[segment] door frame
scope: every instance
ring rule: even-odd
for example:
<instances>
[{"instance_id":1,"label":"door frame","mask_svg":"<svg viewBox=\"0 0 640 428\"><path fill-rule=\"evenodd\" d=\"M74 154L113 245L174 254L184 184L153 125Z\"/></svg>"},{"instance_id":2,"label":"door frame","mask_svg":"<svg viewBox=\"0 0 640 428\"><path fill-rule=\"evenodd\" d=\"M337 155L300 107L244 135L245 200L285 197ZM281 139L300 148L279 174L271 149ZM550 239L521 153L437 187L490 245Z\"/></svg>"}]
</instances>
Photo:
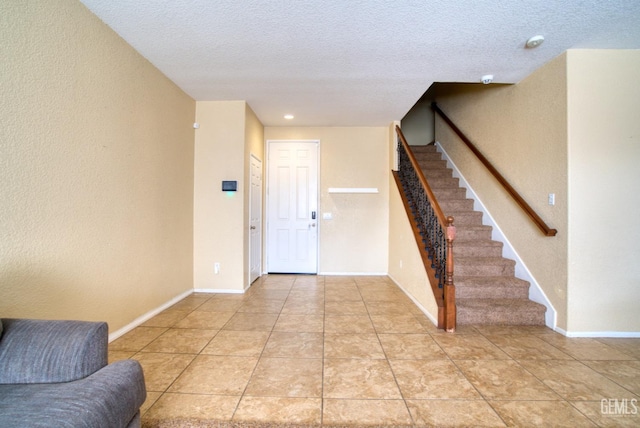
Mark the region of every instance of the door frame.
<instances>
[{"instance_id":1,"label":"door frame","mask_svg":"<svg viewBox=\"0 0 640 428\"><path fill-rule=\"evenodd\" d=\"M321 166L321 141L318 139L270 139L266 141L266 167L264 172L266 184L265 185L265 210L264 221L265 237L264 248L268 249L270 237L269 230L270 226L269 221L270 203L270 185L269 180L272 164L270 157L270 151L271 143L315 143L317 148L316 159L316 181L317 185L316 198L316 205L317 209L316 216L316 227L317 231L316 248L316 276L320 270L320 239L321 233L320 226L320 222L321 178L320 168ZM266 273L269 273L269 252L267 249L263 254L263 261Z\"/></svg>"},{"instance_id":2,"label":"door frame","mask_svg":"<svg viewBox=\"0 0 640 428\"><path fill-rule=\"evenodd\" d=\"M247 288L251 286L255 280L264 274L264 223L264 212L263 208L264 204L264 172L263 162L259 157L252 153L251 152L249 159L249 208L248 212L249 234L248 281ZM258 204L260 223L260 229L258 232L259 243L258 244L260 259L258 277L252 281L251 273L252 271L252 251L253 249L251 231L251 223L253 207L253 191L251 171L252 165L252 160L255 159L260 165L261 179L259 193L259 204Z\"/></svg>"}]
</instances>

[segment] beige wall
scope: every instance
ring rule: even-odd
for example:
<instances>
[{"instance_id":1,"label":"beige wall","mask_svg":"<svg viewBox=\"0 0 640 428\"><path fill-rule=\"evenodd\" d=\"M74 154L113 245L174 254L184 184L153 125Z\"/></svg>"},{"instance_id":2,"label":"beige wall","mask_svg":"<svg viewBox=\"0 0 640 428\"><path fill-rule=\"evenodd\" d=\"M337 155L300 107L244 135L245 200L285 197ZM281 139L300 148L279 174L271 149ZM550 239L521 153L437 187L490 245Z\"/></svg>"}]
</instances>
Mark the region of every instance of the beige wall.
<instances>
[{"instance_id":1,"label":"beige wall","mask_svg":"<svg viewBox=\"0 0 640 428\"><path fill-rule=\"evenodd\" d=\"M194 202L194 289L242 292L248 285L249 277L249 238L250 154L262 160L264 148L263 127L258 118L245 101L207 101L197 103L196 121L200 125L196 133ZM220 183L224 180L234 180L238 182L238 192L222 192ZM220 273L214 274L214 263L220 263Z\"/></svg>"},{"instance_id":2,"label":"beige wall","mask_svg":"<svg viewBox=\"0 0 640 428\"><path fill-rule=\"evenodd\" d=\"M640 332L638 305L640 301L640 225L637 220L640 212L640 121L637 116L640 109L640 50L573 50L568 52L568 135L569 169L569 315L568 330L575 332L613 331L618 332Z\"/></svg>"},{"instance_id":3,"label":"beige wall","mask_svg":"<svg viewBox=\"0 0 640 428\"><path fill-rule=\"evenodd\" d=\"M438 307L416 243L415 238L394 177L389 175L389 250L388 275L407 293L420 305L422 310L426 311L436 325L437 324L438 314ZM389 170L396 170L396 134L395 127L397 123L392 123L389 128L388 140L389 148Z\"/></svg>"},{"instance_id":4,"label":"beige wall","mask_svg":"<svg viewBox=\"0 0 640 428\"><path fill-rule=\"evenodd\" d=\"M328 274L357 273L387 273L388 243L388 185L389 170L387 129L383 127L322 127L318 128L290 127L266 127L265 132L265 140L320 140L320 207L319 272ZM350 188L378 188L379 194L328 194L329 187ZM326 212L332 212L333 220L322 220L322 214Z\"/></svg>"},{"instance_id":5,"label":"beige wall","mask_svg":"<svg viewBox=\"0 0 640 428\"><path fill-rule=\"evenodd\" d=\"M195 141L194 186L194 289L207 289L242 291L245 287L244 279L246 267L244 263L245 247L245 187L245 127L246 105L245 101L208 101L197 103L196 121L200 126L196 133ZM221 187L222 180L236 180L238 184L238 192L222 192ZM214 274L214 263L220 263L220 273Z\"/></svg>"},{"instance_id":6,"label":"beige wall","mask_svg":"<svg viewBox=\"0 0 640 428\"><path fill-rule=\"evenodd\" d=\"M108 321L111 331L120 329L142 315L192 288L193 124L196 103L186 95L77 1L0 2L0 37L3 55L0 64L0 116L3 124L0 131L0 316L7 317L60 318Z\"/></svg>"},{"instance_id":7,"label":"beige wall","mask_svg":"<svg viewBox=\"0 0 640 428\"><path fill-rule=\"evenodd\" d=\"M409 112L402 118L401 125L405 138L410 145L426 145L434 141L434 114L430 107L431 101L420 101L413 106Z\"/></svg>"},{"instance_id":8,"label":"beige wall","mask_svg":"<svg viewBox=\"0 0 640 428\"><path fill-rule=\"evenodd\" d=\"M567 156L566 55L561 55L543 66L518 84L508 86L460 85L448 87L449 95L437 95L438 104L533 208L549 226L558 230L557 237L545 237L442 120L436 118L436 137L483 202L557 311L559 328L567 329L567 284L568 200ZM548 193L556 193L556 206L548 206Z\"/></svg>"}]
</instances>

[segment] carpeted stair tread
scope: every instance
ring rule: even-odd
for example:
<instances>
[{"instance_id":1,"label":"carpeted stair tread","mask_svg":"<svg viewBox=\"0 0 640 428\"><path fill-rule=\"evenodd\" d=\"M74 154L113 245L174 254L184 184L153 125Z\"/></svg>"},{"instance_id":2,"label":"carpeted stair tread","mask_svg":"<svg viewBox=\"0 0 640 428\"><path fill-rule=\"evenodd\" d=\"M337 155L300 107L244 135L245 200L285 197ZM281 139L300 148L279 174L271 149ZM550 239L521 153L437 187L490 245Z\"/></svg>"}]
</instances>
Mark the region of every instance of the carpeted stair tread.
<instances>
[{"instance_id":1,"label":"carpeted stair tread","mask_svg":"<svg viewBox=\"0 0 640 428\"><path fill-rule=\"evenodd\" d=\"M546 308L528 299L530 283L515 277L515 261L502 257L503 243L492 240L493 227L482 224L482 212L474 210L474 200L467 198L467 190L460 186L459 178L453 177L453 171L447 167L447 161L443 160L435 145L412 146L412 150L445 216L453 216L456 229L456 239L453 247L455 268L454 281L456 288L457 320L459 324L544 325Z\"/></svg>"}]
</instances>

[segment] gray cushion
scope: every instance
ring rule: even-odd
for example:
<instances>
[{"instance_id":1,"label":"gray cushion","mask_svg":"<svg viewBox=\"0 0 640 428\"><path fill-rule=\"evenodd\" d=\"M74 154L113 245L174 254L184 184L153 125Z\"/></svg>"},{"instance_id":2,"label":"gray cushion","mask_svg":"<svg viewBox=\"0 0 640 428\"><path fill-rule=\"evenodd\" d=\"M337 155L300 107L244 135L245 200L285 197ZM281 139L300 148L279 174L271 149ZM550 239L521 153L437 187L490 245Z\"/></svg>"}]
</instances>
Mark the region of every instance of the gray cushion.
<instances>
[{"instance_id":1,"label":"gray cushion","mask_svg":"<svg viewBox=\"0 0 640 428\"><path fill-rule=\"evenodd\" d=\"M0 344L0 384L50 383L71 381L83 378L95 372L107 364L108 348L108 327L106 323L100 322L31 320L22 319L3 319L4 332Z\"/></svg>"},{"instance_id":2,"label":"gray cushion","mask_svg":"<svg viewBox=\"0 0 640 428\"><path fill-rule=\"evenodd\" d=\"M0 385L0 427L6 428L15 427L82 427L119 428L139 425L139 409L147 397L141 365L136 360L125 360L116 362L83 379L67 383L45 384Z\"/></svg>"}]
</instances>

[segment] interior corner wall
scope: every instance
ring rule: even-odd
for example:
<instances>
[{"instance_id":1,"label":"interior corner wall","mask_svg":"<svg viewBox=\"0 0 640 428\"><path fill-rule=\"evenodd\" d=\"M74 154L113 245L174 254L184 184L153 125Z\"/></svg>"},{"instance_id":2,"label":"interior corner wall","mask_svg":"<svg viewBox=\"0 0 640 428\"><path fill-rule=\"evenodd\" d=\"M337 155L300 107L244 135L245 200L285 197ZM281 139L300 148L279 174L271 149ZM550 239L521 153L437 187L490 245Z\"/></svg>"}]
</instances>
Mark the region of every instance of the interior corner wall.
<instances>
[{"instance_id":1,"label":"interior corner wall","mask_svg":"<svg viewBox=\"0 0 640 428\"><path fill-rule=\"evenodd\" d=\"M191 99L79 2L53 0L36 2L16 1L0 2L0 34L2 58L0 62L0 198L0 314L4 317L108 321L111 331L121 329L143 315L192 288L193 151L195 101Z\"/></svg>"},{"instance_id":2,"label":"interior corner wall","mask_svg":"<svg viewBox=\"0 0 640 428\"><path fill-rule=\"evenodd\" d=\"M438 308L412 229L394 177L390 173L389 178L389 250L388 275L426 311L433 321L437 324L438 314ZM395 170L396 134L395 127L397 123L392 123L389 130L389 139L390 155L389 170Z\"/></svg>"},{"instance_id":3,"label":"interior corner wall","mask_svg":"<svg viewBox=\"0 0 640 428\"><path fill-rule=\"evenodd\" d=\"M558 230L556 237L546 237L541 232L465 145L440 118L436 117L436 138L473 188L542 289L557 312L557 326L563 329L567 327L568 202L567 153L566 57L564 53L544 65L518 84L512 85L450 85L440 89L436 99L441 108L524 198L549 226ZM548 205L548 193L555 193L555 206Z\"/></svg>"},{"instance_id":4,"label":"interior corner wall","mask_svg":"<svg viewBox=\"0 0 640 428\"><path fill-rule=\"evenodd\" d=\"M333 220L324 220L320 214L319 228L319 272L325 274L386 274L388 257L388 176L388 131L385 127L265 127L265 140L320 140L320 213L332 212ZM328 193L330 187L345 188L377 188L379 193L371 194L345 193Z\"/></svg>"},{"instance_id":5,"label":"interior corner wall","mask_svg":"<svg viewBox=\"0 0 640 428\"><path fill-rule=\"evenodd\" d=\"M245 113L245 133L244 178L245 176L244 185L244 224L243 228L244 234L244 249L243 253L244 263L244 268L243 281L245 287L250 285L250 251L251 247L250 220L250 211L251 205L250 201L251 193L251 156L254 156L262 162L262 171L263 193L264 189L265 160L264 155L264 127L255 113L248 104L246 104ZM263 205L264 205L264 197L262 197ZM262 212L265 213L264 206ZM260 242L264 242L263 238Z\"/></svg>"},{"instance_id":6,"label":"interior corner wall","mask_svg":"<svg viewBox=\"0 0 640 428\"><path fill-rule=\"evenodd\" d=\"M640 110L640 50L569 50L567 56L568 82L569 208L569 320L567 330L573 334L587 333L606 334L610 332L640 332L640 318L637 311L640 298L640 223L636 220L640 209L640 122L637 115Z\"/></svg>"},{"instance_id":7,"label":"interior corner wall","mask_svg":"<svg viewBox=\"0 0 640 428\"><path fill-rule=\"evenodd\" d=\"M404 137L410 145L427 145L434 140L434 114L430 107L431 101L418 101L402 119L401 124Z\"/></svg>"},{"instance_id":8,"label":"interior corner wall","mask_svg":"<svg viewBox=\"0 0 640 428\"><path fill-rule=\"evenodd\" d=\"M246 101L197 101L196 106L196 121L199 125L195 139L194 182L194 239L194 260L193 269L195 289L241 292L246 288L245 273L247 266L245 262L245 200L246 188L245 163ZM225 180L237 181L237 192L222 192L222 182ZM216 262L220 267L218 274L214 269Z\"/></svg>"}]
</instances>

